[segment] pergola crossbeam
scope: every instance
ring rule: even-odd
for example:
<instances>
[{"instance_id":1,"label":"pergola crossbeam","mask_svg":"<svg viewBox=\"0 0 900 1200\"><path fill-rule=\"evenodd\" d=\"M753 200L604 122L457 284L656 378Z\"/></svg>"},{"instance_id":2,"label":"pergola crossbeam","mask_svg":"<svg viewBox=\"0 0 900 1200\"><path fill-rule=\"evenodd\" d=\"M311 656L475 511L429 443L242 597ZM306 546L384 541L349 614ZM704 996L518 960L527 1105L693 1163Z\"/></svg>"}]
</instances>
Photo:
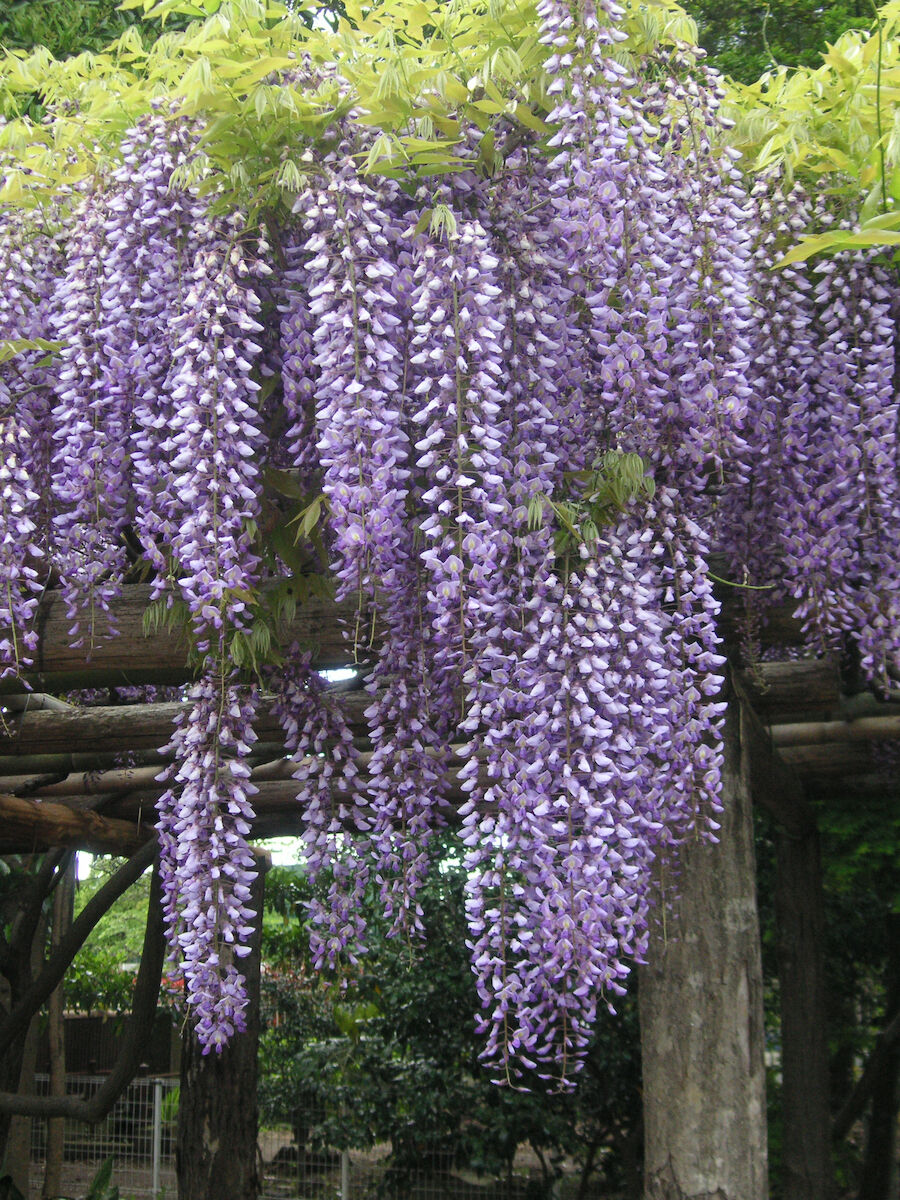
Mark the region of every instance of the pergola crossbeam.
<instances>
[{"instance_id":1,"label":"pergola crossbeam","mask_svg":"<svg viewBox=\"0 0 900 1200\"><path fill-rule=\"evenodd\" d=\"M111 608L111 620L98 612L95 617L97 633L93 646L70 646L71 621L59 592L48 591L40 603L35 628L38 643L33 666L24 671L21 679L11 677L0 681L0 694L23 693L28 685L37 692L53 694L90 687L122 687L146 684L168 685L185 683L191 676L184 630L163 625L148 634L144 629L144 619L151 593L149 585L125 585ZM327 668L353 665L355 649L344 633L356 606L307 600L298 606L295 619L282 631L285 645L295 641L309 648L318 667Z\"/></svg>"},{"instance_id":2,"label":"pergola crossbeam","mask_svg":"<svg viewBox=\"0 0 900 1200\"><path fill-rule=\"evenodd\" d=\"M99 814L86 808L74 808L65 804L41 801L0 794L0 853L25 853L42 851L50 847L68 847L129 856L140 848L154 831L137 820L128 820Z\"/></svg>"},{"instance_id":3,"label":"pergola crossbeam","mask_svg":"<svg viewBox=\"0 0 900 1200\"><path fill-rule=\"evenodd\" d=\"M90 706L69 705L49 695L62 681L108 687L141 682L186 682L190 675L184 635L162 627L146 638L142 625L150 588L131 584L113 606L113 623L120 634L97 643L91 652L68 646L70 624L58 595L51 593L40 603L38 659L27 680L40 692L22 692L23 684L2 680L5 732L0 737L0 854L60 845L125 853L147 836L163 786L157 780L176 717L188 706L177 702ZM805 823L793 795L796 780L804 787L823 788L840 781L859 793L884 788L871 743L900 739L900 706L867 696L843 697L837 662L826 658L761 663L733 674L735 685L753 719L746 732L754 742L757 775L776 805L787 806L777 817L788 826ZM262 696L254 724L258 740L251 759L257 817L253 836L297 833L302 825L297 783L290 777L297 764L284 756L283 735L270 697ZM352 664L354 650L345 637L353 605L305 603L284 636L317 648L314 661L319 668ZM364 712L373 699L357 681L333 689L362 755L360 763L364 775L370 746ZM462 762L457 756L449 769L447 819L451 824L464 797L455 774ZM781 636L796 636L799 628L788 612L774 619ZM723 626L727 634L731 618L726 605ZM129 766L120 765L122 754L130 755ZM94 811L102 797L103 816Z\"/></svg>"}]
</instances>

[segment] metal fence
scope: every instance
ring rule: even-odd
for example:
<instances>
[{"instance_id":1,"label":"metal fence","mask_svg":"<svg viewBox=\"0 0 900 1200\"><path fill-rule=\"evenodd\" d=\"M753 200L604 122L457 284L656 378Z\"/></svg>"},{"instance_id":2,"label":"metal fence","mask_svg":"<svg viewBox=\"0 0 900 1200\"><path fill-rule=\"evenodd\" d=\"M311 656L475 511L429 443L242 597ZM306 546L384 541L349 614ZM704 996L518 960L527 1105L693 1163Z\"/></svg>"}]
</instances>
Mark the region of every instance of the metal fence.
<instances>
[{"instance_id":1,"label":"metal fence","mask_svg":"<svg viewBox=\"0 0 900 1200\"><path fill-rule=\"evenodd\" d=\"M433 1157L426 1167L397 1180L391 1176L390 1145L341 1152L319 1145L314 1138L299 1148L291 1126L264 1130L259 1135L259 1153L263 1176L262 1200L575 1200L600 1200L600 1192L592 1186L581 1188L576 1172L556 1163L557 1178L551 1182L535 1157L522 1149L511 1172L502 1178L486 1178L459 1169L448 1150L445 1162ZM64 1196L83 1197L101 1164L110 1156L114 1159L113 1182L118 1185L123 1200L176 1200L174 1153L178 1095L176 1078L135 1078L104 1121L94 1126L67 1120L65 1127L62 1191ZM47 1142L47 1122L32 1120L30 1189L33 1200L41 1195ZM101 1086L104 1076L68 1076L67 1094L90 1096ZM48 1092L47 1076L36 1077L38 1094ZM315 1124L316 1113L304 1113L304 1125Z\"/></svg>"},{"instance_id":2,"label":"metal fence","mask_svg":"<svg viewBox=\"0 0 900 1200\"><path fill-rule=\"evenodd\" d=\"M109 1156L114 1159L114 1180L125 1198L175 1198L174 1143L174 1123L177 1111L172 1102L172 1094L177 1087L177 1080L172 1078L135 1078L105 1119L96 1125L66 1120L62 1172L63 1194L74 1196L84 1195L98 1169ZM47 1140L47 1121L35 1119L32 1123L30 1189L33 1197L40 1196L45 1165ZM89 1097L98 1091L105 1077L69 1075L66 1084L67 1094ZM35 1081L38 1094L48 1094L49 1082L47 1075L37 1075Z\"/></svg>"}]
</instances>

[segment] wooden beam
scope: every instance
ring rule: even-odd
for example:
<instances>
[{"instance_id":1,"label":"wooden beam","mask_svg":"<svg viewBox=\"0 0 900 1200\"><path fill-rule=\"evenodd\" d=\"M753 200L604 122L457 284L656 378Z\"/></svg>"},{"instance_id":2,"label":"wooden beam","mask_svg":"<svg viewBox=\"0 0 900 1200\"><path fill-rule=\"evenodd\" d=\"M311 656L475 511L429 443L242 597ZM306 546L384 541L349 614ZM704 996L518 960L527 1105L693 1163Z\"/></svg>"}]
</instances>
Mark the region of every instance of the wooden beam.
<instances>
[{"instance_id":1,"label":"wooden beam","mask_svg":"<svg viewBox=\"0 0 900 1200\"><path fill-rule=\"evenodd\" d=\"M871 741L785 746L780 749L781 757L806 780L819 779L845 779L877 773L877 762L873 755ZM887 777L881 785L887 788Z\"/></svg>"},{"instance_id":2,"label":"wooden beam","mask_svg":"<svg viewBox=\"0 0 900 1200\"><path fill-rule=\"evenodd\" d=\"M3 707L10 712L23 713L28 710L32 712L50 709L57 711L71 711L73 707L70 703L49 695L36 692L28 692L15 695L7 695L3 701Z\"/></svg>"},{"instance_id":3,"label":"wooden beam","mask_svg":"<svg viewBox=\"0 0 900 1200\"><path fill-rule=\"evenodd\" d=\"M892 712L880 716L864 717L852 720L824 722L800 722L773 726L771 732L773 744L783 750L791 747L818 746L900 739L900 713Z\"/></svg>"},{"instance_id":4,"label":"wooden beam","mask_svg":"<svg viewBox=\"0 0 900 1200\"><path fill-rule=\"evenodd\" d=\"M33 667L24 672L24 679L37 691L52 694L77 688L158 684L180 684L191 678L186 659L186 644L182 632L161 628L148 637L144 635L143 620L150 598L150 586L134 584L123 587L121 596L113 603L113 626L119 633L110 636L110 622L99 613L97 638L93 647L71 647L69 631L72 623L58 591L47 592L40 603L35 628L39 640ZM296 641L313 649L315 662L323 668L352 665L352 647L344 635L344 628L354 612L353 604L326 604L313 600L299 606L296 618L284 631L284 644ZM19 679L0 679L0 694L26 691Z\"/></svg>"},{"instance_id":5,"label":"wooden beam","mask_svg":"<svg viewBox=\"0 0 900 1200\"><path fill-rule=\"evenodd\" d=\"M154 831L139 822L104 816L90 810L74 808L68 805L29 799L0 794L0 853L21 853L63 846L129 856L146 843Z\"/></svg>"},{"instance_id":6,"label":"wooden beam","mask_svg":"<svg viewBox=\"0 0 900 1200\"><path fill-rule=\"evenodd\" d=\"M15 774L20 772L8 761L12 756L36 754L81 754L130 751L153 751L163 746L170 740L176 715L188 708L186 704L162 703L72 708L65 712L34 711L8 717L8 735L0 738L0 773ZM344 711L348 723L355 733L364 733L367 729L363 712L373 699L364 689L349 691L338 685L332 692ZM253 727L263 741L279 741L282 736L281 727L273 712L274 702L271 698L262 698ZM85 769L79 765L68 770Z\"/></svg>"},{"instance_id":7,"label":"wooden beam","mask_svg":"<svg viewBox=\"0 0 900 1200\"><path fill-rule=\"evenodd\" d=\"M828 659L800 659L791 661L759 663L752 669L739 670L736 675L754 710L765 724L775 725L790 721L831 719L839 714L841 706L840 675L835 661Z\"/></svg>"},{"instance_id":8,"label":"wooden beam","mask_svg":"<svg viewBox=\"0 0 900 1200\"><path fill-rule=\"evenodd\" d=\"M126 585L113 605L112 625L119 633L110 636L110 622L100 613L95 646L74 648L70 644L70 622L58 591L50 591L42 598L35 627L39 638L34 667L25 672L25 678L36 691L51 694L77 687L102 686L112 687L148 683L181 683L189 678L183 632L162 628L145 637L142 624L151 594L149 585ZM282 640L286 644L296 639L314 650L316 664L326 668L352 665L353 648L345 633L356 609L352 602L337 604L311 600L299 606L295 620L285 628ZM837 693L835 667L820 660L801 659L790 663L762 663L746 673L748 689L759 689L764 709L766 694L779 704L792 703L787 691L794 685L794 701L811 701L818 704L832 704ZM19 680L0 680L0 694L22 693L25 689ZM723 633L729 634L728 620L723 616Z\"/></svg>"}]
</instances>

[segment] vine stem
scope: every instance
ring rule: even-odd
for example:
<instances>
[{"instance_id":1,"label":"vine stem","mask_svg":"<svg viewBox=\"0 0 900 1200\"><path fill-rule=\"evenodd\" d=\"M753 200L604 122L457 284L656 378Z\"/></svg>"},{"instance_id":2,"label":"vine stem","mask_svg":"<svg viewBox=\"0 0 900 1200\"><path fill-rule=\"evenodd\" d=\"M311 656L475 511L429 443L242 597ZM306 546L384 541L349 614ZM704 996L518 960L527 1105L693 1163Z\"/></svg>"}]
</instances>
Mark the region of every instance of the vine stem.
<instances>
[{"instance_id":1,"label":"vine stem","mask_svg":"<svg viewBox=\"0 0 900 1200\"><path fill-rule=\"evenodd\" d=\"M886 182L886 160L882 117L881 98L883 55L883 21L874 0L871 0L877 26L878 48L876 71L876 123L879 153L882 203L882 209L885 214L888 210L888 202Z\"/></svg>"}]
</instances>

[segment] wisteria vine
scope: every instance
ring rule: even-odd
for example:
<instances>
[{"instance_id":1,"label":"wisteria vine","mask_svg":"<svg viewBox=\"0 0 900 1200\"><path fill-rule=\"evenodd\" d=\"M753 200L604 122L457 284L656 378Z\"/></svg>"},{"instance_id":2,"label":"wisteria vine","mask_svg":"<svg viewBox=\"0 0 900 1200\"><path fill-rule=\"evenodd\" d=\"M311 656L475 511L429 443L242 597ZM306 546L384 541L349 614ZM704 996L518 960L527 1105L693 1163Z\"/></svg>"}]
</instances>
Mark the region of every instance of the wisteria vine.
<instances>
[{"instance_id":1,"label":"wisteria vine","mask_svg":"<svg viewBox=\"0 0 900 1200\"><path fill-rule=\"evenodd\" d=\"M227 214L209 187L187 182L203 129L159 105L124 136L119 164L38 222L0 213L1 338L23 343L0 363L0 670L25 672L34 649L38 591L58 587L72 617L72 636L93 646L125 581L149 577L158 611L183 612L198 672L171 742L158 805L165 918L174 959L203 1049L219 1051L243 1025L247 999L239 966L252 938L254 720L261 692L271 692L293 764L306 866L322 886L308 913L316 963L353 970L366 947L365 898L378 895L389 931L413 940L423 932L418 898L438 830L457 823L467 863L466 903L485 1064L500 1083L573 1085L600 1004L612 1005L646 948L658 877L688 837L715 837L721 805L723 667L708 558L724 551L733 578L797 599L811 635L831 644L852 629L862 670L885 691L897 676L896 278L874 253L839 257L812 271L771 272L784 239L829 212L769 179L746 191L724 141L718 84L693 55L675 50L623 65L619 8L540 1L550 135L542 140L501 119L493 132L498 173L485 175L481 127L460 131L461 170L427 182L363 173L373 131L346 113L317 148L291 212ZM281 616L325 568L351 612L346 646L369 691L362 729L352 728L304 649L277 651ZM759 598L748 603L750 633L765 619Z\"/></svg>"}]
</instances>

